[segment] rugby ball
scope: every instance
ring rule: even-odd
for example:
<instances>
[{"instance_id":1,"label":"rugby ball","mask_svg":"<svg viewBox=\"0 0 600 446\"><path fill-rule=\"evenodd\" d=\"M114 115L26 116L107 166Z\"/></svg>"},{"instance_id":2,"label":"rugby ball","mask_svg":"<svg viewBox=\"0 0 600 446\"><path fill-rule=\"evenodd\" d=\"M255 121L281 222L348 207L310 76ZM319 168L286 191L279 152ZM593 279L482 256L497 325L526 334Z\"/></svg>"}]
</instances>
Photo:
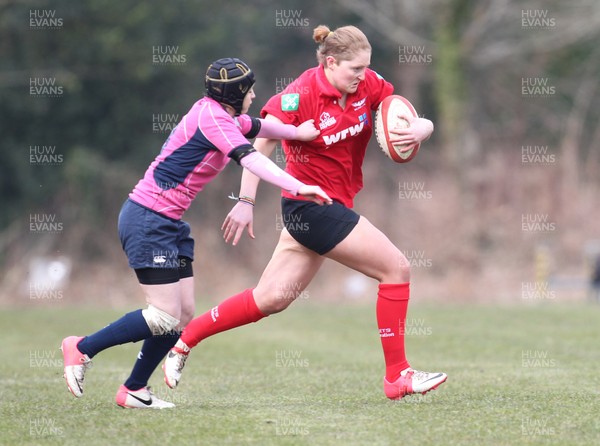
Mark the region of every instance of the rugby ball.
<instances>
[{"instance_id":1,"label":"rugby ball","mask_svg":"<svg viewBox=\"0 0 600 446\"><path fill-rule=\"evenodd\" d=\"M385 98L380 104L377 110L375 118L375 130L377 142L386 156L398 163L406 163L413 159L417 154L420 147L419 143L410 146L399 144L391 144L390 139L398 136L390 132L390 130L396 128L406 128L410 125L405 119L397 117L400 115L411 115L417 117L417 112L411 103L405 98L399 95L392 95Z\"/></svg>"}]
</instances>

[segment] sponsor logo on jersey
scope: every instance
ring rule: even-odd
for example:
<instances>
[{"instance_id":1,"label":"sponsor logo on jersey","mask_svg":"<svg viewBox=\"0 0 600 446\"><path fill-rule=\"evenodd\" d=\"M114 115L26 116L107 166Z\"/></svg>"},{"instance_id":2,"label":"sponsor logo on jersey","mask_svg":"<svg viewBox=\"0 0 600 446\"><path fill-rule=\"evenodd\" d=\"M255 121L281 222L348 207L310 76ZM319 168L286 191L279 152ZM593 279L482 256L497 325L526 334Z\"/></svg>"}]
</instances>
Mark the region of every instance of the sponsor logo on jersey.
<instances>
[{"instance_id":1,"label":"sponsor logo on jersey","mask_svg":"<svg viewBox=\"0 0 600 446\"><path fill-rule=\"evenodd\" d=\"M352 103L353 108L354 106L354 111L355 111L363 107L366 103L366 101L367 97L364 97L364 98L358 101Z\"/></svg>"},{"instance_id":2,"label":"sponsor logo on jersey","mask_svg":"<svg viewBox=\"0 0 600 446\"><path fill-rule=\"evenodd\" d=\"M323 140L326 145L329 146L344 140L350 136L354 136L360 133L364 128L366 121L366 119L357 124L356 124L331 135L323 135Z\"/></svg>"},{"instance_id":3,"label":"sponsor logo on jersey","mask_svg":"<svg viewBox=\"0 0 600 446\"><path fill-rule=\"evenodd\" d=\"M320 130L323 130L337 123L335 117L333 117L327 112L323 112L320 116L320 121L319 126Z\"/></svg>"},{"instance_id":4,"label":"sponsor logo on jersey","mask_svg":"<svg viewBox=\"0 0 600 446\"><path fill-rule=\"evenodd\" d=\"M298 110L299 104L299 93L293 93L289 94L282 95L281 100L281 111L294 111Z\"/></svg>"}]
</instances>

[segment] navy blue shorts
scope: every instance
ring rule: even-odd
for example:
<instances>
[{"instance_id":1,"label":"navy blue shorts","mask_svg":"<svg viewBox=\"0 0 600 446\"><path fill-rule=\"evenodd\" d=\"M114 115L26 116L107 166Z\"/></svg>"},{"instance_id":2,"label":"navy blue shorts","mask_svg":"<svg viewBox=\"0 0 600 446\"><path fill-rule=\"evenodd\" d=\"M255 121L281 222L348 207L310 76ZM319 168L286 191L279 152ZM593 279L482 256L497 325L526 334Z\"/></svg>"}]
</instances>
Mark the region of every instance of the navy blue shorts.
<instances>
[{"instance_id":1,"label":"navy blue shorts","mask_svg":"<svg viewBox=\"0 0 600 446\"><path fill-rule=\"evenodd\" d=\"M359 221L360 216L352 210L338 202L334 201L332 205L319 205L309 201L297 200L282 198L282 222L292 237L302 245L322 255L328 252L348 236Z\"/></svg>"},{"instance_id":2,"label":"navy blue shorts","mask_svg":"<svg viewBox=\"0 0 600 446\"><path fill-rule=\"evenodd\" d=\"M164 268L173 269L181 267L181 258L186 257L193 261L194 255L194 241L190 236L190 226L186 222L169 218L127 199L123 205L119 215L118 224L118 231L122 246L128 258L129 266L134 269L151 268Z\"/></svg>"}]
</instances>

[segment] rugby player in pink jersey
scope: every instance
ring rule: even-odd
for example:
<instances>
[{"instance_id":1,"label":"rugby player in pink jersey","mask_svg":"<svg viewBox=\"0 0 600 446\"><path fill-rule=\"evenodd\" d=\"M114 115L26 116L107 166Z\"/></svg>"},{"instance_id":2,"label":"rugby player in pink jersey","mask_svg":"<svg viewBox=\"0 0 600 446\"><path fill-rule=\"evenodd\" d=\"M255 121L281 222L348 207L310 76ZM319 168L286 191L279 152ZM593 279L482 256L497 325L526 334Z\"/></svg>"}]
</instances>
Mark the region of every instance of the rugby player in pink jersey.
<instances>
[{"instance_id":1,"label":"rugby player in pink jersey","mask_svg":"<svg viewBox=\"0 0 600 446\"><path fill-rule=\"evenodd\" d=\"M385 363L384 394L395 401L409 394L431 391L448 379L445 373L417 371L410 366L405 354L404 333L409 297L410 264L401 251L366 218L353 211L353 199L363 186L362 165L367 145L372 134L372 115L383 99L393 93L393 86L370 69L371 47L365 35L357 27L345 26L332 31L322 24L314 30L313 37L318 44L317 57L319 65L304 72L281 93L271 98L260 113L271 122L295 124L314 118L321 135L310 141L282 141L287 158L286 171L302 181L320 185L333 200L332 206L319 206L284 190L282 201L282 219L285 225L274 253L256 287L231 297L189 323L178 342L168 355L163 366L166 384L172 388L177 385L190 350L201 341L216 333L256 321L287 308L308 285L326 259L334 260L379 281L379 288L376 300L376 316ZM223 225L225 240L236 244L246 227L253 238L252 208L238 203L227 217ZM411 124L408 128L395 131L397 136L392 142L410 145L427 140L433 131L433 124L427 119L402 116ZM259 178L245 170L242 177L241 195L255 197ZM272 154L276 140L264 138L256 141L256 148L266 155Z\"/></svg>"},{"instance_id":2,"label":"rugby player in pink jersey","mask_svg":"<svg viewBox=\"0 0 600 446\"><path fill-rule=\"evenodd\" d=\"M206 96L196 102L173 130L157 156L126 200L119 215L118 230L123 248L143 290L148 306L129 313L93 334L84 337L70 336L64 339L61 346L64 360L64 374L68 388L75 397L81 397L84 390L84 378L94 356L111 346L144 340L130 376L117 391L116 403L123 408L169 408L175 405L156 397L148 386L149 377L179 337L182 328L192 319L194 312L194 291L192 263L194 256L194 241L190 235L190 227L181 218L196 196L232 159L261 178L281 188L294 196L302 196L318 205L331 204L331 199L320 187L307 185L280 169L268 158L256 151L248 139L257 137L309 141L319 135L312 119L297 126L251 117L246 114L254 97L254 74L244 62L234 57L216 60L208 67L205 78ZM239 202L250 208L253 204L253 198L241 196Z\"/></svg>"}]
</instances>

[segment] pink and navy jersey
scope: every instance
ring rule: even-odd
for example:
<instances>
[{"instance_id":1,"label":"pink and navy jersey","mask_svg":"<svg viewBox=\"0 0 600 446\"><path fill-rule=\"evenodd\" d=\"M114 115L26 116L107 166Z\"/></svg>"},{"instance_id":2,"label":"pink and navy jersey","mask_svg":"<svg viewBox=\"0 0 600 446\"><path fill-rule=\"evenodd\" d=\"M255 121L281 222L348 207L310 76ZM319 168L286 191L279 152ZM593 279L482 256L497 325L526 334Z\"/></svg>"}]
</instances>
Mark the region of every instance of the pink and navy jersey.
<instances>
[{"instance_id":1,"label":"pink and navy jersey","mask_svg":"<svg viewBox=\"0 0 600 446\"><path fill-rule=\"evenodd\" d=\"M356 194L363 188L362 166L368 142L372 134L372 111L376 110L382 100L393 93L393 86L370 69L366 70L364 80L360 82L355 93L347 95L344 109L338 103L342 95L327 79L322 65L304 72L282 92L272 97L261 111L261 116L272 115L280 119L283 123L297 125L309 119L315 119L315 125L321 132L318 138L311 141L282 141L287 161L286 172L306 184L319 185L332 198L351 208ZM302 200L301 196L295 197L283 190L284 197Z\"/></svg>"},{"instance_id":2,"label":"pink and navy jersey","mask_svg":"<svg viewBox=\"0 0 600 446\"><path fill-rule=\"evenodd\" d=\"M226 166L230 159L228 155L233 149L250 144L246 138L254 138L260 129L260 121L245 114L232 118L219 103L206 96L196 102L173 130L155 159L129 196L133 201L170 218L179 219L188 208L198 192L218 174Z\"/></svg>"}]
</instances>

